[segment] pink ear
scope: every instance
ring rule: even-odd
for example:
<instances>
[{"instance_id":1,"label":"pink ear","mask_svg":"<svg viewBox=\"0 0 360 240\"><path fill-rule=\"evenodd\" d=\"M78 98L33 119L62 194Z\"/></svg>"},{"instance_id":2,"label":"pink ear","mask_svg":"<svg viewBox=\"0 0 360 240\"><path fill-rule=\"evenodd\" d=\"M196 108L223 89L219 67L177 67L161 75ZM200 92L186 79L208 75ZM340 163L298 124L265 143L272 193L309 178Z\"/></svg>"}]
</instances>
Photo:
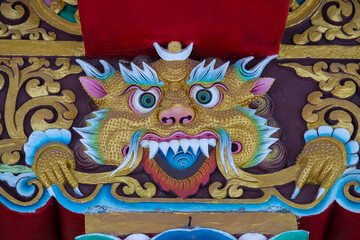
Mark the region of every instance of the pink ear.
<instances>
[{"instance_id":1,"label":"pink ear","mask_svg":"<svg viewBox=\"0 0 360 240\"><path fill-rule=\"evenodd\" d=\"M258 80L255 85L250 92L255 95L262 95L266 93L269 90L273 83L275 79L271 78L262 78Z\"/></svg>"},{"instance_id":2,"label":"pink ear","mask_svg":"<svg viewBox=\"0 0 360 240\"><path fill-rule=\"evenodd\" d=\"M80 77L80 81L85 89L92 97L97 98L102 98L107 95L107 93L99 82L93 79L86 77Z\"/></svg>"}]
</instances>

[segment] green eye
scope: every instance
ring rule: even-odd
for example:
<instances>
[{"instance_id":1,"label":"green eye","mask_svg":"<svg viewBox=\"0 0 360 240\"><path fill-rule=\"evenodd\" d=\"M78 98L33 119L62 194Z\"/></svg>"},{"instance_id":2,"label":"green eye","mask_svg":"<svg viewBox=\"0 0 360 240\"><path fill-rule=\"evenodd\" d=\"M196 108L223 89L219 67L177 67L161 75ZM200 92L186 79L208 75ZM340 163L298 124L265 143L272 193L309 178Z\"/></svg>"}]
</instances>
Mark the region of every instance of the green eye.
<instances>
[{"instance_id":1,"label":"green eye","mask_svg":"<svg viewBox=\"0 0 360 240\"><path fill-rule=\"evenodd\" d=\"M197 92L196 96L196 100L201 104L208 104L212 99L212 93L210 91L203 89L205 90L201 90Z\"/></svg>"},{"instance_id":2,"label":"green eye","mask_svg":"<svg viewBox=\"0 0 360 240\"><path fill-rule=\"evenodd\" d=\"M145 93L140 96L140 100L141 106L145 108L149 108L153 107L156 101L156 99L154 95L150 93Z\"/></svg>"}]
</instances>

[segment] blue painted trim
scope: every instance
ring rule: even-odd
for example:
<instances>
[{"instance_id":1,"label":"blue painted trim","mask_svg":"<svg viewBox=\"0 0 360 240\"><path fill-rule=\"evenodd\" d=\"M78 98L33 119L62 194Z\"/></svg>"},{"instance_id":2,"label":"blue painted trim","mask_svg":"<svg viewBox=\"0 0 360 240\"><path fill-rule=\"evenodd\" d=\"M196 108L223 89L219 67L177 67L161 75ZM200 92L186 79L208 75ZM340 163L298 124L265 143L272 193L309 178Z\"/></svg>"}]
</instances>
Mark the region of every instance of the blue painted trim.
<instances>
[{"instance_id":1,"label":"blue painted trim","mask_svg":"<svg viewBox=\"0 0 360 240\"><path fill-rule=\"evenodd\" d=\"M88 212L89 208L100 205L115 211L136 212L170 212L174 211L183 212L210 212L214 211L227 212L243 212L244 210L249 212L266 211L271 207L278 207L286 209L299 216L305 216L318 214L324 211L334 201L338 202L341 206L350 211L360 213L360 203L353 202L346 198L343 192L343 188L345 184L351 181L356 181L360 183L360 169L351 168L345 171L344 175L340 178L325 196L319 204L309 209L298 209L290 206L280 201L277 197L273 196L267 202L259 204L247 204L225 203L197 203L193 202L173 203L145 202L141 202L133 203L119 200L111 195L111 185L107 185L103 186L96 197L92 201L85 203L77 203L72 201L65 197L57 186L52 186L57 200L60 204L71 211L78 213L84 213ZM11 202L4 197L0 195L0 201L11 209L20 212L33 212L46 204L50 197L46 190L40 201L33 205L25 207L17 205Z\"/></svg>"},{"instance_id":2,"label":"blue painted trim","mask_svg":"<svg viewBox=\"0 0 360 240\"><path fill-rule=\"evenodd\" d=\"M152 240L174 240L183 239L214 240L237 240L235 237L230 234L226 232L214 229L197 227L198 228L190 229L180 229L182 228L168 230L158 235L151 239Z\"/></svg>"}]
</instances>

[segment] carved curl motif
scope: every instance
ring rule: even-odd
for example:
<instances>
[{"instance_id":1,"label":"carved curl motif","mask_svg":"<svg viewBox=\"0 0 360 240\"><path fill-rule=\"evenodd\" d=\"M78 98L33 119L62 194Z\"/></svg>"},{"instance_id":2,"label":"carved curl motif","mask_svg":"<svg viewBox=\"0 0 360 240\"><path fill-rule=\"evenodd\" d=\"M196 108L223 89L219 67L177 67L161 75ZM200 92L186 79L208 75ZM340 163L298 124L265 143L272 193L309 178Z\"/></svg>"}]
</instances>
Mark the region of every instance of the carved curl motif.
<instances>
[{"instance_id":1,"label":"carved curl motif","mask_svg":"<svg viewBox=\"0 0 360 240\"><path fill-rule=\"evenodd\" d=\"M329 65L323 61L315 63L313 66L304 66L297 63L292 63L280 64L283 66L294 68L297 74L302 77L309 77L320 83L319 87L322 91L331 93L332 97L324 97L322 92L316 91L309 94L308 99L308 103L303 110L302 115L307 124L308 129L313 129L323 125L331 125L334 127L339 127L346 128L354 137L354 139L360 142L360 133L357 126L360 122L360 108L355 104L348 100L348 98L353 96L360 85L360 76L358 72L360 63L351 63L345 64L333 63Z\"/></svg>"},{"instance_id":2,"label":"carved curl motif","mask_svg":"<svg viewBox=\"0 0 360 240\"><path fill-rule=\"evenodd\" d=\"M31 114L30 125L33 130L45 130L49 128L69 128L72 124L77 114L77 110L74 104L75 100L75 94L69 90L61 90L61 84L57 81L68 75L82 72L81 67L70 64L70 59L59 58L55 60L55 64L58 68L54 70L50 68L50 62L43 58L29 58L26 63L23 58L0 58L0 91L7 91L6 99L3 103L4 111L1 115L3 119L7 134L11 138L0 140L0 152L1 160L6 164L14 164L18 162L20 158L20 151L23 145L27 140L24 130L25 118L28 114ZM18 97L23 87L30 98L19 106ZM0 133L1 134L4 126L1 126ZM6 85L8 86L5 90Z\"/></svg>"},{"instance_id":3,"label":"carved curl motif","mask_svg":"<svg viewBox=\"0 0 360 240\"><path fill-rule=\"evenodd\" d=\"M52 10L41 0L6 0L0 4L0 38L10 38L16 40L22 39L37 40L47 40L51 41L56 40L57 36L56 33L52 32L40 27L41 20L44 20L52 26L65 32L76 35L81 35L80 23L73 23L68 21L57 15L57 13Z\"/></svg>"},{"instance_id":4,"label":"carved curl motif","mask_svg":"<svg viewBox=\"0 0 360 240\"><path fill-rule=\"evenodd\" d=\"M341 0L327 0L322 4L320 8L311 18L312 26L305 30L303 33L294 35L293 40L295 44L302 45L306 44L310 42L316 42L320 41L324 36L327 41L332 41L336 38L343 39L356 39L359 43L360 31L360 4L358 0L345 1Z\"/></svg>"},{"instance_id":5,"label":"carved curl motif","mask_svg":"<svg viewBox=\"0 0 360 240\"><path fill-rule=\"evenodd\" d=\"M10 36L12 40L13 39L20 39L27 38L31 40L55 40L57 35L53 32L49 32L42 28L39 28L40 23L40 19L30 5L29 1L9 0L6 1L1 3L0 6L0 24L0 38L6 38Z\"/></svg>"}]
</instances>

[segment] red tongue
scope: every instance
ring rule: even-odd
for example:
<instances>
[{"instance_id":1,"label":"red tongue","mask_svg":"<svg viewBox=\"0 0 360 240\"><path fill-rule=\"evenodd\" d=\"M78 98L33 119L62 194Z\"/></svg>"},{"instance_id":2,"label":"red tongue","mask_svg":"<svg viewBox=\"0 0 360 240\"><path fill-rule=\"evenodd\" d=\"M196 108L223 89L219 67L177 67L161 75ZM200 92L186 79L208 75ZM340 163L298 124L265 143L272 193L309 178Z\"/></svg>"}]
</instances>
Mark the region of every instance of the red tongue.
<instances>
[{"instance_id":1,"label":"red tongue","mask_svg":"<svg viewBox=\"0 0 360 240\"><path fill-rule=\"evenodd\" d=\"M209 181L210 175L216 168L216 153L215 149L210 153L210 157L206 159L198 171L192 176L188 178L184 179L175 179L166 174L156 161L148 158L149 154L149 151L146 147L143 152L142 162L141 162L146 172L152 176L155 182L156 182L166 191L172 191L178 196L183 199L196 193L202 183L203 187Z\"/></svg>"}]
</instances>

